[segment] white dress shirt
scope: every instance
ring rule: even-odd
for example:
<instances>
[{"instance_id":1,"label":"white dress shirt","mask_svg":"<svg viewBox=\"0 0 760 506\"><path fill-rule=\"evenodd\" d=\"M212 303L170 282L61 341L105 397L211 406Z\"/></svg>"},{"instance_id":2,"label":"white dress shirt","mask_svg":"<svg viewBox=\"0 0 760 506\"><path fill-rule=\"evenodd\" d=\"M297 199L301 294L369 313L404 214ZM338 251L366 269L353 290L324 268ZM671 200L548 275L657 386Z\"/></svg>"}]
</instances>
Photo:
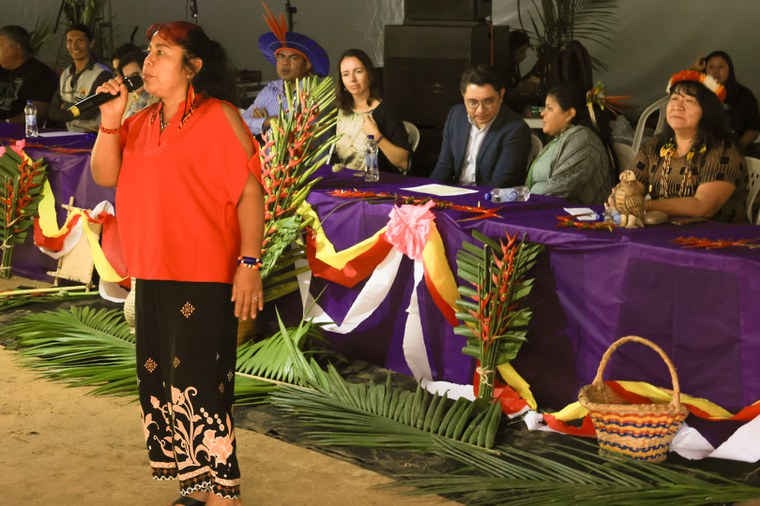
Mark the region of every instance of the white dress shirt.
<instances>
[{"instance_id":1,"label":"white dress shirt","mask_svg":"<svg viewBox=\"0 0 760 506\"><path fill-rule=\"evenodd\" d=\"M496 118L496 116L480 130L468 114L467 118L471 125L468 142L468 146L466 150L462 168L457 182L461 185L473 185L476 181L476 163L479 150L488 131Z\"/></svg>"}]
</instances>

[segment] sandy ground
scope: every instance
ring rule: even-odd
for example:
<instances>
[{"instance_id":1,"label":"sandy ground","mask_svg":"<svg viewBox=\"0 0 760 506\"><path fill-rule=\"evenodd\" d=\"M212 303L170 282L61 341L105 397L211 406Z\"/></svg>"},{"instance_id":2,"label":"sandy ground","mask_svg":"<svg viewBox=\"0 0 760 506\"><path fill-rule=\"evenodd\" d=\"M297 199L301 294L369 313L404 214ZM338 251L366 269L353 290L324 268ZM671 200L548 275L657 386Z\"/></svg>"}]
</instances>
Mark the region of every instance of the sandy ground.
<instances>
[{"instance_id":1,"label":"sandy ground","mask_svg":"<svg viewBox=\"0 0 760 506\"><path fill-rule=\"evenodd\" d=\"M75 504L156 505L169 504L178 494L175 482L156 482L151 479L143 444L138 405L129 399L88 395L88 388L74 388L40 379L35 372L20 366L18 353L0 347L0 429L2 448L0 455L0 489L5 497L2 503L12 505ZM414 498L399 496L396 492L374 489L377 485L391 481L386 477L336 459L243 429L238 429L240 466L243 474L242 488L244 502L249 505L403 505L454 504L437 497Z\"/></svg>"},{"instance_id":2,"label":"sandy ground","mask_svg":"<svg viewBox=\"0 0 760 506\"><path fill-rule=\"evenodd\" d=\"M20 365L21 356L0 346L0 486L4 504L30 506L47 504L68 505L168 505L179 495L176 482L159 482L152 480L142 438L142 430L137 402L126 398L92 396L87 388L75 388L42 379L36 372ZM436 496L404 497L393 491L375 489L378 485L390 482L390 478L339 460L238 427L238 457L242 475L242 497L246 505L440 505L455 504ZM12 288L19 284L42 286L46 284L15 280L0 280L0 291Z\"/></svg>"}]
</instances>

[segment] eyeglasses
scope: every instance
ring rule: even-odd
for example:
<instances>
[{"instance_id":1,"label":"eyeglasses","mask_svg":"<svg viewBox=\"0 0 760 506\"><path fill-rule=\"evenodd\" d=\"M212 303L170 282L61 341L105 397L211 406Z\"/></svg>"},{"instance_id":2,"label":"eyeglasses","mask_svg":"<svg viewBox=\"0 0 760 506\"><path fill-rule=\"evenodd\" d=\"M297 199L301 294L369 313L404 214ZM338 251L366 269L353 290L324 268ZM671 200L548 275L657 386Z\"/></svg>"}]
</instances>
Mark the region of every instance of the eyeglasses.
<instances>
[{"instance_id":1,"label":"eyeglasses","mask_svg":"<svg viewBox=\"0 0 760 506\"><path fill-rule=\"evenodd\" d=\"M465 100L465 104L468 109L475 111L479 106L486 110L490 110L497 104L495 96L481 101L470 99Z\"/></svg>"}]
</instances>

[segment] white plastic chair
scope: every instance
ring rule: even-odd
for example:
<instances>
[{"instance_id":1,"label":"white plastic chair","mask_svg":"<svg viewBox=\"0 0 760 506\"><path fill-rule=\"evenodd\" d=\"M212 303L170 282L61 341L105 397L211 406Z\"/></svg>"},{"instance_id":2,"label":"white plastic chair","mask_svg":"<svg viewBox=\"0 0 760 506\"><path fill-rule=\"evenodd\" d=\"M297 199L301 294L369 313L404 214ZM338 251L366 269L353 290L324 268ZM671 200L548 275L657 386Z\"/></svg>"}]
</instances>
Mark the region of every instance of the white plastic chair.
<instances>
[{"instance_id":1,"label":"white plastic chair","mask_svg":"<svg viewBox=\"0 0 760 506\"><path fill-rule=\"evenodd\" d=\"M642 113L638 121L635 131L632 144L632 148L635 154L639 151L648 117L655 112L659 111L659 116L655 130L655 134L660 133L664 127L665 121L665 111L669 96L665 96L647 107Z\"/></svg>"},{"instance_id":2,"label":"white plastic chair","mask_svg":"<svg viewBox=\"0 0 760 506\"><path fill-rule=\"evenodd\" d=\"M543 147L543 143L537 135L531 133L531 148L529 152L528 159L528 168L531 164L537 156Z\"/></svg>"},{"instance_id":3,"label":"white plastic chair","mask_svg":"<svg viewBox=\"0 0 760 506\"><path fill-rule=\"evenodd\" d=\"M415 152L419 144L420 140L420 134L419 130L413 123L406 121L402 121L404 127L406 131L410 144L412 148L412 152Z\"/></svg>"},{"instance_id":4,"label":"white plastic chair","mask_svg":"<svg viewBox=\"0 0 760 506\"><path fill-rule=\"evenodd\" d=\"M633 148L627 144L618 142L614 142L613 145L619 164L618 169L619 172L623 172L624 170L628 169L631 162L635 157L637 152Z\"/></svg>"},{"instance_id":5,"label":"white plastic chair","mask_svg":"<svg viewBox=\"0 0 760 506\"><path fill-rule=\"evenodd\" d=\"M749 182L747 199L746 203L747 207L747 215L749 223L760 224L760 209L755 217L753 214L753 206L757 196L760 191L760 159L749 157L747 159L746 157L749 176Z\"/></svg>"}]
</instances>

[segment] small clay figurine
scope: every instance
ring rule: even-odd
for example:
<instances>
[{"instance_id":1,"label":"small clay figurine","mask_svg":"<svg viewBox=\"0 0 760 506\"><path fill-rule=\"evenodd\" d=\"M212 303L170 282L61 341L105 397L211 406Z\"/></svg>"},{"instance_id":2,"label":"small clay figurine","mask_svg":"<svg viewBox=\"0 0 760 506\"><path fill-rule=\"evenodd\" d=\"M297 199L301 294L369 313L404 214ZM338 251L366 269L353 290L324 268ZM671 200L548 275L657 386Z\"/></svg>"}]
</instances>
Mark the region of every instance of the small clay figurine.
<instances>
[{"instance_id":1,"label":"small clay figurine","mask_svg":"<svg viewBox=\"0 0 760 506\"><path fill-rule=\"evenodd\" d=\"M626 170L620 174L620 183L613 189L613 198L614 206L620 214L620 227L633 228L643 227L644 209L644 197L637 184L635 174L630 170Z\"/></svg>"}]
</instances>

